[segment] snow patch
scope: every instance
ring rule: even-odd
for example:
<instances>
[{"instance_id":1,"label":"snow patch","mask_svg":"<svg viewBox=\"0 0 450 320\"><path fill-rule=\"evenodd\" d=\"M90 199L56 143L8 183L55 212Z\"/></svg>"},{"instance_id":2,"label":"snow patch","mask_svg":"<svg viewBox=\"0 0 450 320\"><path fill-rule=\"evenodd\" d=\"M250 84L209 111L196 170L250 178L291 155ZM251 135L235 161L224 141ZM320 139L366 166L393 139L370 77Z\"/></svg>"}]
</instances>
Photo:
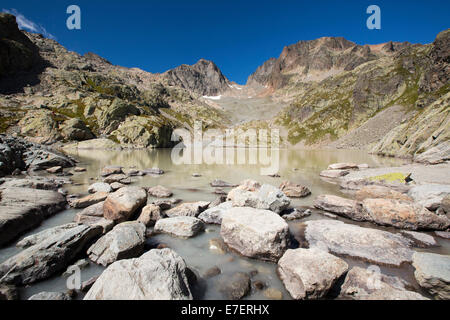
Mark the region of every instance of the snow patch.
<instances>
[{"instance_id":1,"label":"snow patch","mask_svg":"<svg viewBox=\"0 0 450 320\"><path fill-rule=\"evenodd\" d=\"M220 95L218 96L203 96L204 99L216 100L220 100L222 96Z\"/></svg>"}]
</instances>

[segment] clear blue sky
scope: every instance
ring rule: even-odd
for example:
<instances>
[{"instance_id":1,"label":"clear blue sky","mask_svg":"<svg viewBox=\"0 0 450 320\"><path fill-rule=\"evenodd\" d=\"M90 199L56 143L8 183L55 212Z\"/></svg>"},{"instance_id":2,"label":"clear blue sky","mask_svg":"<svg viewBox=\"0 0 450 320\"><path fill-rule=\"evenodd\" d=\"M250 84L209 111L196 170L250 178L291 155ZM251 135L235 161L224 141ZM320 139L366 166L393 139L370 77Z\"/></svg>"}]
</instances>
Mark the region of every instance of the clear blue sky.
<instances>
[{"instance_id":1,"label":"clear blue sky","mask_svg":"<svg viewBox=\"0 0 450 320\"><path fill-rule=\"evenodd\" d=\"M450 0L415 1L411 0L343 0L339 1L313 0L281 0L277 1L261 0L129 0L125 1L113 0L74 0L34 1L1 0L0 9L15 9L29 20L44 28L66 47L81 54L92 51L106 58L115 64L130 67L138 67L150 72L163 72L184 63L192 64L201 58L213 60L229 79L242 84L257 67L270 57L278 57L283 47L301 40L309 40L324 36L342 36L359 44L374 44L389 41L409 41L415 43L428 43L433 41L437 33L450 27ZM69 31L66 27L66 7L72 4L80 5L82 13L82 31ZM366 25L366 7L376 3L381 9L381 30L367 30Z\"/></svg>"}]
</instances>

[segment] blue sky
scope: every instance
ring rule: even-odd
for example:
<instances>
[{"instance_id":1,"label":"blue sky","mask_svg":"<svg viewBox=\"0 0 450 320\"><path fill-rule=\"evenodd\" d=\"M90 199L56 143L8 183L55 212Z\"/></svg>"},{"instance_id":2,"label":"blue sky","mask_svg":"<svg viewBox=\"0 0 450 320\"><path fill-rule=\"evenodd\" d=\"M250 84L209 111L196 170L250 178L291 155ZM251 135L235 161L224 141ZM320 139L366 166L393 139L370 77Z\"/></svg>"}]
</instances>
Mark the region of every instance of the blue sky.
<instances>
[{"instance_id":1,"label":"blue sky","mask_svg":"<svg viewBox=\"0 0 450 320\"><path fill-rule=\"evenodd\" d=\"M409 41L415 43L428 43L433 41L437 33L449 27L450 0L415 1L411 0L369 0L320 1L284 0L275 1L263 0L157 0L130 0L126 1L112 0L72 0L34 1L1 0L0 9L14 9L29 21L23 20L28 26L54 37L64 46L81 54L91 51L103 56L115 64L130 67L138 67L150 72L162 72L182 64L192 64L201 58L213 60L230 80L243 84L251 73L269 57L278 57L284 46L303 40L309 40L324 36L342 36L359 44L375 44L390 41ZM73 3L80 6L82 14L81 30L70 31L66 27L66 8ZM381 8L381 30L368 30L366 26L366 8L374 3Z\"/></svg>"}]
</instances>

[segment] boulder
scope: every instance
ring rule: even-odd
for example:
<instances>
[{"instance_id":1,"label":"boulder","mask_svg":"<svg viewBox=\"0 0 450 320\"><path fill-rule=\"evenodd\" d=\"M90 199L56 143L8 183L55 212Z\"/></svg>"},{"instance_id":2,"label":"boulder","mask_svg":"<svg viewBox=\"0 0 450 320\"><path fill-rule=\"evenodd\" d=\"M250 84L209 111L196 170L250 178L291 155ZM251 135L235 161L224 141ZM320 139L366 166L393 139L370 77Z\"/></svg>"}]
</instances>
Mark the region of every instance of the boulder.
<instances>
[{"instance_id":1,"label":"boulder","mask_svg":"<svg viewBox=\"0 0 450 320\"><path fill-rule=\"evenodd\" d=\"M415 201L430 210L434 211L438 209L444 197L450 194L450 185L434 184L423 184L425 185L420 185L412 187L407 194Z\"/></svg>"},{"instance_id":2,"label":"boulder","mask_svg":"<svg viewBox=\"0 0 450 320\"><path fill-rule=\"evenodd\" d=\"M320 176L326 178L339 178L347 175L351 172L348 170L325 170L320 172Z\"/></svg>"},{"instance_id":3,"label":"boulder","mask_svg":"<svg viewBox=\"0 0 450 320\"><path fill-rule=\"evenodd\" d=\"M0 190L0 246L6 244L19 236L26 231L40 224L46 218L64 209L67 203L65 197L61 194L55 191L34 189L30 188L18 188L12 187Z\"/></svg>"},{"instance_id":4,"label":"boulder","mask_svg":"<svg viewBox=\"0 0 450 320\"><path fill-rule=\"evenodd\" d=\"M352 170L359 169L359 167L357 164L353 163L337 163L329 165L327 169L330 170Z\"/></svg>"},{"instance_id":5,"label":"boulder","mask_svg":"<svg viewBox=\"0 0 450 320\"><path fill-rule=\"evenodd\" d=\"M251 288L251 280L248 274L242 272L238 272L231 276L227 276L219 281L219 291L224 295L226 299L231 300L238 300L244 297L250 292Z\"/></svg>"},{"instance_id":6,"label":"boulder","mask_svg":"<svg viewBox=\"0 0 450 320\"><path fill-rule=\"evenodd\" d=\"M108 195L105 202L103 207L104 213L104 218L115 221L117 223L125 221L129 219L132 215L146 204L147 198L147 194L144 188L137 187L124 187L115 192Z\"/></svg>"},{"instance_id":7,"label":"boulder","mask_svg":"<svg viewBox=\"0 0 450 320\"><path fill-rule=\"evenodd\" d=\"M166 233L178 237L185 238L189 238L195 236L199 233L204 230L204 224L201 220L194 217L186 216L177 216L179 217L167 218L158 220L155 225L154 232Z\"/></svg>"},{"instance_id":8,"label":"boulder","mask_svg":"<svg viewBox=\"0 0 450 320\"><path fill-rule=\"evenodd\" d=\"M340 197L332 195L321 195L316 198L314 202L314 206L318 209L338 214L356 220L361 219L357 214L359 211L358 202L354 200L347 199Z\"/></svg>"},{"instance_id":9,"label":"boulder","mask_svg":"<svg viewBox=\"0 0 450 320\"><path fill-rule=\"evenodd\" d=\"M71 207L78 209L83 209L103 201L108 197L108 193L106 192L96 192L98 193L88 195L84 197L70 201L69 203Z\"/></svg>"},{"instance_id":10,"label":"boulder","mask_svg":"<svg viewBox=\"0 0 450 320\"><path fill-rule=\"evenodd\" d=\"M159 185L148 189L148 194L151 196L158 198L170 198L173 194L170 190L162 186Z\"/></svg>"},{"instance_id":11,"label":"boulder","mask_svg":"<svg viewBox=\"0 0 450 320\"><path fill-rule=\"evenodd\" d=\"M147 227L154 226L157 221L162 218L161 210L160 207L154 204L149 204L143 208L141 213L138 219L137 220L142 223Z\"/></svg>"},{"instance_id":12,"label":"boulder","mask_svg":"<svg viewBox=\"0 0 450 320\"><path fill-rule=\"evenodd\" d=\"M74 218L74 222L79 223L90 226L100 226L103 230L103 235L109 231L113 228L114 224L112 220L105 219L103 216L103 206L104 202L99 203L95 204L86 208L82 211L76 214Z\"/></svg>"},{"instance_id":13,"label":"boulder","mask_svg":"<svg viewBox=\"0 0 450 320\"><path fill-rule=\"evenodd\" d=\"M175 199L171 198L173 199L161 199L153 201L152 204L154 204L160 207L161 210L167 210L171 208L172 208L172 206L181 202L183 200L179 199Z\"/></svg>"},{"instance_id":14,"label":"boulder","mask_svg":"<svg viewBox=\"0 0 450 320\"><path fill-rule=\"evenodd\" d=\"M111 186L109 184L100 182L98 182L89 186L88 191L89 193L93 193L102 192L109 193L113 191Z\"/></svg>"},{"instance_id":15,"label":"boulder","mask_svg":"<svg viewBox=\"0 0 450 320\"><path fill-rule=\"evenodd\" d=\"M205 223L210 224L216 224L220 225L222 222L222 217L224 213L233 207L233 205L231 201L227 201L229 202L224 202L216 206L206 210L201 213L198 217L201 220Z\"/></svg>"},{"instance_id":16,"label":"boulder","mask_svg":"<svg viewBox=\"0 0 450 320\"><path fill-rule=\"evenodd\" d=\"M110 184L112 190L115 191L116 191L124 187L126 187L126 185L119 182L114 182Z\"/></svg>"},{"instance_id":17,"label":"boulder","mask_svg":"<svg viewBox=\"0 0 450 320\"><path fill-rule=\"evenodd\" d=\"M415 269L414 275L420 286L428 291L432 295L439 299L446 300L450 300L450 256L423 252L415 252L413 256L413 265Z\"/></svg>"},{"instance_id":18,"label":"boulder","mask_svg":"<svg viewBox=\"0 0 450 320\"><path fill-rule=\"evenodd\" d=\"M210 202L202 201L198 201L200 202L187 203L183 203L171 209L166 211L165 213L168 217L185 216L197 217L198 215L208 208Z\"/></svg>"},{"instance_id":19,"label":"boulder","mask_svg":"<svg viewBox=\"0 0 450 320\"><path fill-rule=\"evenodd\" d=\"M24 285L48 278L58 272L64 270L75 257L93 240L101 234L102 230L100 227L91 227L83 225L79 225L64 232L48 238L22 251L0 264L0 278L4 277L6 283L15 283L19 285Z\"/></svg>"},{"instance_id":20,"label":"boulder","mask_svg":"<svg viewBox=\"0 0 450 320\"><path fill-rule=\"evenodd\" d=\"M102 177L106 177L110 175L117 174L123 174L123 167L119 166L107 166L102 169L101 174Z\"/></svg>"},{"instance_id":21,"label":"boulder","mask_svg":"<svg viewBox=\"0 0 450 320\"><path fill-rule=\"evenodd\" d=\"M411 249L412 242L403 236L385 231L374 229L361 227L334 220L315 220L306 222L299 224L300 230L300 234L296 238L299 242L301 247L317 248L338 255L347 256L377 264L392 266L399 266L405 263L411 262L413 253Z\"/></svg>"},{"instance_id":22,"label":"boulder","mask_svg":"<svg viewBox=\"0 0 450 320\"><path fill-rule=\"evenodd\" d=\"M280 185L279 189L287 196L291 198L303 198L308 196L312 193L311 192L307 187L287 181L285 181Z\"/></svg>"},{"instance_id":23,"label":"boulder","mask_svg":"<svg viewBox=\"0 0 450 320\"><path fill-rule=\"evenodd\" d=\"M282 217L284 219L287 221L290 221L302 219L311 215L312 213L313 212L309 209L305 209L295 208L291 210L287 210L283 212Z\"/></svg>"},{"instance_id":24,"label":"boulder","mask_svg":"<svg viewBox=\"0 0 450 320\"><path fill-rule=\"evenodd\" d=\"M326 296L328 292L331 288L343 274L347 272L348 266L345 261L326 252L318 249L304 249L301 248L293 250L287 250L278 262L278 266L277 271L284 285L293 298L297 300L302 299L318 299Z\"/></svg>"},{"instance_id":25,"label":"boulder","mask_svg":"<svg viewBox=\"0 0 450 320\"><path fill-rule=\"evenodd\" d=\"M184 261L180 256L170 249L151 250L138 258L118 261L110 265L95 282L84 298L84 300L192 300L192 295L189 286L187 275L188 269Z\"/></svg>"},{"instance_id":26,"label":"boulder","mask_svg":"<svg viewBox=\"0 0 450 320\"><path fill-rule=\"evenodd\" d=\"M385 199L367 199L362 202L362 215L365 221L371 221L380 225L392 226L403 229L414 230L446 230L450 225L450 220L445 216L438 215L428 210L422 206L408 201Z\"/></svg>"},{"instance_id":27,"label":"boulder","mask_svg":"<svg viewBox=\"0 0 450 320\"><path fill-rule=\"evenodd\" d=\"M251 208L247 207L235 207L225 212L222 218L221 235L224 241L227 245L241 254L248 257L277 262L288 247L289 239L289 228L286 222L278 215L271 211Z\"/></svg>"},{"instance_id":28,"label":"boulder","mask_svg":"<svg viewBox=\"0 0 450 320\"><path fill-rule=\"evenodd\" d=\"M366 186L362 188L355 193L355 197L357 201L362 201L366 199L376 199L380 198L385 199L390 199L408 201L413 201L413 199L407 195L394 190L390 188L384 186L370 185L371 186Z\"/></svg>"},{"instance_id":29,"label":"boulder","mask_svg":"<svg viewBox=\"0 0 450 320\"><path fill-rule=\"evenodd\" d=\"M41 292L39 293L34 295L29 298L28 300L45 300L49 301L50 300L60 301L69 300L73 300L67 294L58 292Z\"/></svg>"},{"instance_id":30,"label":"boulder","mask_svg":"<svg viewBox=\"0 0 450 320\"><path fill-rule=\"evenodd\" d=\"M23 248L27 248L42 242L52 237L59 236L65 233L69 230L74 228L79 225L76 223L70 223L46 229L40 232L31 235L24 238L15 245L18 247Z\"/></svg>"},{"instance_id":31,"label":"boulder","mask_svg":"<svg viewBox=\"0 0 450 320\"><path fill-rule=\"evenodd\" d=\"M238 187L231 190L228 194L227 200L232 202L234 207L253 207L251 208L270 210L279 213L288 208L290 204L290 200L286 196L281 190L271 185L265 184L261 186L255 181L245 181Z\"/></svg>"},{"instance_id":32,"label":"boulder","mask_svg":"<svg viewBox=\"0 0 450 320\"><path fill-rule=\"evenodd\" d=\"M101 265L106 266L118 260L133 258L138 256L143 252L145 239L146 228L142 223L135 221L131 222L124 222L115 226L112 230L102 237L88 249L87 253L92 261Z\"/></svg>"},{"instance_id":33,"label":"boulder","mask_svg":"<svg viewBox=\"0 0 450 320\"><path fill-rule=\"evenodd\" d=\"M111 174L102 179L104 183L110 184L118 182L124 184L128 184L131 182L128 176L124 174Z\"/></svg>"},{"instance_id":34,"label":"boulder","mask_svg":"<svg viewBox=\"0 0 450 320\"><path fill-rule=\"evenodd\" d=\"M345 299L362 300L425 300L427 299L418 293L411 291L412 287L409 283L397 277L384 275L380 272L379 268L373 266L366 269L359 267L353 267L347 274L344 282L341 288L340 297Z\"/></svg>"}]
</instances>

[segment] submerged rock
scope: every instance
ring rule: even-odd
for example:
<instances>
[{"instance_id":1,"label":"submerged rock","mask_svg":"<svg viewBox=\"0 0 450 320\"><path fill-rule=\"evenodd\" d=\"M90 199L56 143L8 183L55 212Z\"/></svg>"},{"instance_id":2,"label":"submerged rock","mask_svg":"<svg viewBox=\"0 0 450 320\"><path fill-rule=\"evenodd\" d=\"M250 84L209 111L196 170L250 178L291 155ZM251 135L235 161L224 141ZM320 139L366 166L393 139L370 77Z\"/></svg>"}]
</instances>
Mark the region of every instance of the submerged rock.
<instances>
[{"instance_id":1,"label":"submerged rock","mask_svg":"<svg viewBox=\"0 0 450 320\"><path fill-rule=\"evenodd\" d=\"M87 253L93 262L106 266L118 260L133 258L140 255L144 249L145 235L146 228L142 223L133 221L134 222L124 222L115 226L112 230L102 237L88 249Z\"/></svg>"},{"instance_id":2,"label":"submerged rock","mask_svg":"<svg viewBox=\"0 0 450 320\"><path fill-rule=\"evenodd\" d=\"M239 300L246 296L250 292L251 288L251 280L248 274L241 272L237 272L232 276L228 276L222 279L219 284L219 292L223 293L226 299L231 300Z\"/></svg>"},{"instance_id":3,"label":"submerged rock","mask_svg":"<svg viewBox=\"0 0 450 320\"><path fill-rule=\"evenodd\" d=\"M334 254L352 257L377 264L393 266L399 266L404 263L411 262L413 253L415 253L410 248L412 244L410 240L398 234L394 234L386 231L361 227L334 220L315 220L305 222L299 225L303 234L297 239L302 247L306 246L323 250L328 251Z\"/></svg>"},{"instance_id":4,"label":"submerged rock","mask_svg":"<svg viewBox=\"0 0 450 320\"><path fill-rule=\"evenodd\" d=\"M284 285L293 298L297 300L302 299L318 299L324 297L340 277L348 270L348 266L345 261L326 252L318 249L303 249L299 248L294 250L287 250L278 262L278 273Z\"/></svg>"},{"instance_id":5,"label":"submerged rock","mask_svg":"<svg viewBox=\"0 0 450 320\"><path fill-rule=\"evenodd\" d=\"M343 298L358 300L425 300L427 299L418 293L408 290L413 287L405 281L397 277L389 276L382 274L378 269L372 268L364 269L360 267L353 267L347 274L344 282L341 288L340 297Z\"/></svg>"},{"instance_id":6,"label":"submerged rock","mask_svg":"<svg viewBox=\"0 0 450 320\"><path fill-rule=\"evenodd\" d=\"M83 300L192 300L192 295L189 286L187 275L187 267L184 261L180 256L170 249L155 249L146 253L139 258L118 261L110 265L100 276L85 296Z\"/></svg>"},{"instance_id":7,"label":"submerged rock","mask_svg":"<svg viewBox=\"0 0 450 320\"><path fill-rule=\"evenodd\" d=\"M446 300L450 300L450 256L423 252L415 252L413 258L413 265L415 269L414 275L420 286L428 291L432 295L439 299Z\"/></svg>"},{"instance_id":8,"label":"submerged rock","mask_svg":"<svg viewBox=\"0 0 450 320\"><path fill-rule=\"evenodd\" d=\"M0 264L0 278L4 276L4 281L8 283L14 283L24 285L45 279L60 271L65 269L68 265L90 242L101 234L102 230L100 227L91 227L83 225L79 225L64 232L50 237L24 250Z\"/></svg>"},{"instance_id":9,"label":"submerged rock","mask_svg":"<svg viewBox=\"0 0 450 320\"><path fill-rule=\"evenodd\" d=\"M120 189L117 191L108 195L105 202L103 207L104 213L104 217L117 223L125 221L129 219L134 213L145 205L147 200L147 194L144 188L137 187L126 187Z\"/></svg>"},{"instance_id":10,"label":"submerged rock","mask_svg":"<svg viewBox=\"0 0 450 320\"><path fill-rule=\"evenodd\" d=\"M179 217L167 218L158 220L155 225L154 231L157 232L166 233L178 237L185 238L189 238L195 236L199 233L204 230L204 225L202 221L194 217L186 216L177 216Z\"/></svg>"},{"instance_id":11,"label":"submerged rock","mask_svg":"<svg viewBox=\"0 0 450 320\"><path fill-rule=\"evenodd\" d=\"M288 245L289 239L289 228L286 222L278 215L271 211L251 208L247 207L235 207L227 211L223 216L220 233L226 244L243 255L249 257L276 262L282 256Z\"/></svg>"}]
</instances>

